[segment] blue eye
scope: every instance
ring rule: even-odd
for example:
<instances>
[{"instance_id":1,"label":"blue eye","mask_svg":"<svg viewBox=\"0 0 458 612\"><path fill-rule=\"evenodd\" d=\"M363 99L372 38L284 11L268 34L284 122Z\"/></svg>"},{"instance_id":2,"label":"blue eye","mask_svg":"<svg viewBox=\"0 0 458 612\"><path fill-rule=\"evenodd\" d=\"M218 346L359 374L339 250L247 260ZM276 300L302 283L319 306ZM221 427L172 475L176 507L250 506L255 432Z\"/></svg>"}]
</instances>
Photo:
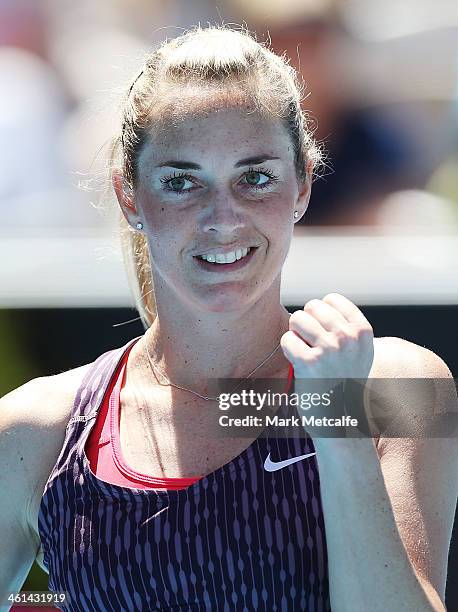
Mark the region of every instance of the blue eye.
<instances>
[{"instance_id":1,"label":"blue eye","mask_svg":"<svg viewBox=\"0 0 458 612\"><path fill-rule=\"evenodd\" d=\"M246 181L249 185L254 186L258 186L264 184L269 181L269 177L259 172L250 172L245 175ZM261 180L262 178L266 179L262 182Z\"/></svg>"},{"instance_id":2,"label":"blue eye","mask_svg":"<svg viewBox=\"0 0 458 612\"><path fill-rule=\"evenodd\" d=\"M190 190L189 188L185 188L186 183L194 184L191 177L184 173L174 173L173 175L161 178L160 181L162 184L166 185L166 190L175 192L176 193L181 193L186 192Z\"/></svg>"},{"instance_id":3,"label":"blue eye","mask_svg":"<svg viewBox=\"0 0 458 612\"><path fill-rule=\"evenodd\" d=\"M261 168L256 170L251 167L244 176L246 184L255 189L264 189L270 186L274 182L278 181L278 176L276 176L269 170L265 168Z\"/></svg>"}]
</instances>

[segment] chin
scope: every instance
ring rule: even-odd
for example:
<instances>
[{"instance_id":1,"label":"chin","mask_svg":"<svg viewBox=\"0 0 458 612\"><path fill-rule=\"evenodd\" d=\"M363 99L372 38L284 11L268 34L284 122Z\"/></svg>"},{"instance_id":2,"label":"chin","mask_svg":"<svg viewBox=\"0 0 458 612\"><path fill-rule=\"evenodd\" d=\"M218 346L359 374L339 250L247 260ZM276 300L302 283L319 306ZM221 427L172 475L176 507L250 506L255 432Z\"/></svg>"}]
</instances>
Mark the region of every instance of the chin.
<instances>
[{"instance_id":1,"label":"chin","mask_svg":"<svg viewBox=\"0 0 458 612\"><path fill-rule=\"evenodd\" d=\"M255 301L255 299L251 292L244 288L242 290L239 286L238 290L235 288L230 288L214 290L211 294L207 295L207 300L199 300L200 304L200 309L209 312L221 313L226 312L236 312L242 310L247 307Z\"/></svg>"}]
</instances>

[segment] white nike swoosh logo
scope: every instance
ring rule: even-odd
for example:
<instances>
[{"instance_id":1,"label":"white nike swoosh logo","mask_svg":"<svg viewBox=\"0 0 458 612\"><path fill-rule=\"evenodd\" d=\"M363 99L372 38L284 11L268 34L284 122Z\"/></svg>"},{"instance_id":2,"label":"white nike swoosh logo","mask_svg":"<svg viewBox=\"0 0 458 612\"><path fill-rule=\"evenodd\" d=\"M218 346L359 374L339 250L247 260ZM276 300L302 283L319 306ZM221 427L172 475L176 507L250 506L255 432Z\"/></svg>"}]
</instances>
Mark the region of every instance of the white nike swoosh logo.
<instances>
[{"instance_id":1,"label":"white nike swoosh logo","mask_svg":"<svg viewBox=\"0 0 458 612\"><path fill-rule=\"evenodd\" d=\"M278 470L297 462L317 454L315 452L311 453L292 458L277 462L273 462L270 458L270 452L265 461L264 465L264 469L269 472L277 471Z\"/></svg>"}]
</instances>

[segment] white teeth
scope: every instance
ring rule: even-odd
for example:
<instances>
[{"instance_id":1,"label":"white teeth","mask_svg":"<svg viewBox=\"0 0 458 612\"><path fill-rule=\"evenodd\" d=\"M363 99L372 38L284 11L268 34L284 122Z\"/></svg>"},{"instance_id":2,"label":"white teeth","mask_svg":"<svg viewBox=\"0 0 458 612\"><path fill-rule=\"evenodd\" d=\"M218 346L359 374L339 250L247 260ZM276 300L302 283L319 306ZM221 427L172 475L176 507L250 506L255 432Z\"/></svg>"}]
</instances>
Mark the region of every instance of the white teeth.
<instances>
[{"instance_id":1,"label":"white teeth","mask_svg":"<svg viewBox=\"0 0 458 612\"><path fill-rule=\"evenodd\" d=\"M217 253L217 254L207 254L199 256L200 258L212 263L217 263L222 264L231 263L242 258L246 256L250 250L250 248L241 248L226 254Z\"/></svg>"}]
</instances>

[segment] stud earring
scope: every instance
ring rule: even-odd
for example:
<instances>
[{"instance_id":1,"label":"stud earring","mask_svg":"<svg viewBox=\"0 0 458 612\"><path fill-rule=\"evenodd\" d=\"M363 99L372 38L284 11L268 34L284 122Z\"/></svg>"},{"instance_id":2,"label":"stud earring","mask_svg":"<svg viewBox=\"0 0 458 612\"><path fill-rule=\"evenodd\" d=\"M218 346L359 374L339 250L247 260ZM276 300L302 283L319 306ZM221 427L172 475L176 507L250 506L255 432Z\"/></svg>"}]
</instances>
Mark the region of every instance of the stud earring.
<instances>
[{"instance_id":1,"label":"stud earring","mask_svg":"<svg viewBox=\"0 0 458 612\"><path fill-rule=\"evenodd\" d=\"M143 223L139 221L138 223L137 221L136 228L138 230L142 230L143 228Z\"/></svg>"},{"instance_id":2,"label":"stud earring","mask_svg":"<svg viewBox=\"0 0 458 612\"><path fill-rule=\"evenodd\" d=\"M294 212L294 218L297 219L299 217L299 213L296 209Z\"/></svg>"}]
</instances>

